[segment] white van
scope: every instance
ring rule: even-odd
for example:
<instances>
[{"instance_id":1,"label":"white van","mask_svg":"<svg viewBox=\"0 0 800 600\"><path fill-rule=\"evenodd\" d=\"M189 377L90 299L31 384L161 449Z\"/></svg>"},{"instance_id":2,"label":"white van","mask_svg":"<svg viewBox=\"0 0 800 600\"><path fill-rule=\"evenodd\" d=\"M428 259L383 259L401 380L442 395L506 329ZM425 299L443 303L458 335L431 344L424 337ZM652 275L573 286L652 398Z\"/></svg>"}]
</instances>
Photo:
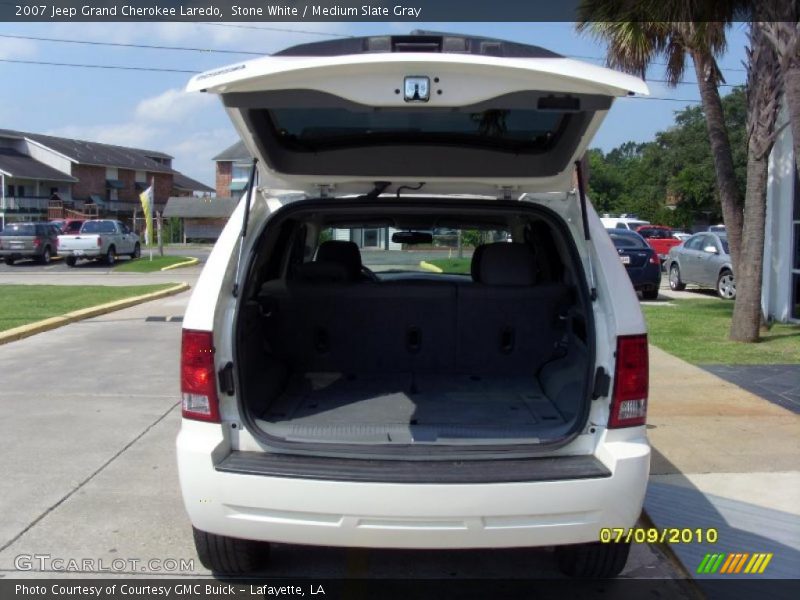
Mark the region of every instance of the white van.
<instances>
[{"instance_id":1,"label":"white van","mask_svg":"<svg viewBox=\"0 0 800 600\"><path fill-rule=\"evenodd\" d=\"M615 97L648 92L640 79L522 44L445 34L348 38L306 45L193 77L188 90L219 94L246 147L257 159L249 188L215 246L196 285L183 322L181 368L183 426L176 442L181 488L202 563L216 572L245 573L263 564L269 542L375 548L481 548L555 546L561 569L576 576L615 576L625 567L629 545L599 542L602 528L632 528L640 514L648 478L650 452L645 430L648 384L648 351L644 319L623 265L574 173ZM444 229L475 241L461 259L432 242L431 232ZM435 272L420 267L430 261L443 266Z\"/></svg>"},{"instance_id":2,"label":"white van","mask_svg":"<svg viewBox=\"0 0 800 600\"><path fill-rule=\"evenodd\" d=\"M606 229L627 229L635 232L639 227L650 225L650 222L636 218L632 218L625 215L614 217L604 215L600 220Z\"/></svg>"}]
</instances>

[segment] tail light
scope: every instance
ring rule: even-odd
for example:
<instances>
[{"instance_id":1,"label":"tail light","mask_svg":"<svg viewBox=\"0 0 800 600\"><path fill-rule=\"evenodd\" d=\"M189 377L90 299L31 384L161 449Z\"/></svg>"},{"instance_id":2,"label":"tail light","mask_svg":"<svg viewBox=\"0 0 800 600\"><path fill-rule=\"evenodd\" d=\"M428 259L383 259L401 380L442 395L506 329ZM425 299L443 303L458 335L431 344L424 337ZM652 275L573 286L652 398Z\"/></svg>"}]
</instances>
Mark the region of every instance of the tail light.
<instances>
[{"instance_id":1,"label":"tail light","mask_svg":"<svg viewBox=\"0 0 800 600\"><path fill-rule=\"evenodd\" d=\"M652 254L649 259L649 263L652 264L659 264L660 262L658 255Z\"/></svg>"},{"instance_id":2,"label":"tail light","mask_svg":"<svg viewBox=\"0 0 800 600\"><path fill-rule=\"evenodd\" d=\"M33 241L33 245L35 249L41 245L41 240L38 238L34 238Z\"/></svg>"},{"instance_id":3,"label":"tail light","mask_svg":"<svg viewBox=\"0 0 800 600\"><path fill-rule=\"evenodd\" d=\"M102 246L103 241L101 237L99 235L97 238L97 246L100 247Z\"/></svg>"},{"instance_id":4,"label":"tail light","mask_svg":"<svg viewBox=\"0 0 800 600\"><path fill-rule=\"evenodd\" d=\"M617 428L644 425L646 420L648 390L649 384L649 368L647 335L635 335L633 336L618 336L617 341L615 380L608 426L610 428Z\"/></svg>"},{"instance_id":5,"label":"tail light","mask_svg":"<svg viewBox=\"0 0 800 600\"><path fill-rule=\"evenodd\" d=\"M219 405L216 387L216 379L214 369L214 354L213 341L211 332L204 331L182 330L181 369L182 416L185 418L216 423L220 423Z\"/></svg>"}]
</instances>

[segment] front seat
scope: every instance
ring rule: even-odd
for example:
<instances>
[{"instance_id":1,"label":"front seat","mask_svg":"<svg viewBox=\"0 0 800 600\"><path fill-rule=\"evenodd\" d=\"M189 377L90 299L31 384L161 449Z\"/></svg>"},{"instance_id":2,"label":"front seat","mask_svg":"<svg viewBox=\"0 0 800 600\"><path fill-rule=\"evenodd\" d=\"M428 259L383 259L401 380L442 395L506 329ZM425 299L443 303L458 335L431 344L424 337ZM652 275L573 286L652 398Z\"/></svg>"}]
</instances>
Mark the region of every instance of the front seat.
<instances>
[{"instance_id":1,"label":"front seat","mask_svg":"<svg viewBox=\"0 0 800 600\"><path fill-rule=\"evenodd\" d=\"M345 270L348 281L357 281L363 278L362 273L362 264L360 251L356 243L349 241L328 240L322 243L318 248L316 257L314 262L319 263L334 263L342 266Z\"/></svg>"}]
</instances>

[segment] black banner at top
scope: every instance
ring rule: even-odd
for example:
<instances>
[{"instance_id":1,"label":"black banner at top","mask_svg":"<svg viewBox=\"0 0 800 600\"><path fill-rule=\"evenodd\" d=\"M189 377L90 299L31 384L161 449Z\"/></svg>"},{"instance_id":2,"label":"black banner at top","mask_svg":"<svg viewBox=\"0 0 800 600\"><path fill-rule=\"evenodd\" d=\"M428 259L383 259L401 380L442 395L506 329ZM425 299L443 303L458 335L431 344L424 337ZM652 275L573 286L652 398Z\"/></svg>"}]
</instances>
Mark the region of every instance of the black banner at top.
<instances>
[{"instance_id":1,"label":"black banner at top","mask_svg":"<svg viewBox=\"0 0 800 600\"><path fill-rule=\"evenodd\" d=\"M143 21L280 22L387 21L391 22L442 21L575 21L580 0L430 0L0 0L0 21L74 22L101 21Z\"/></svg>"}]
</instances>

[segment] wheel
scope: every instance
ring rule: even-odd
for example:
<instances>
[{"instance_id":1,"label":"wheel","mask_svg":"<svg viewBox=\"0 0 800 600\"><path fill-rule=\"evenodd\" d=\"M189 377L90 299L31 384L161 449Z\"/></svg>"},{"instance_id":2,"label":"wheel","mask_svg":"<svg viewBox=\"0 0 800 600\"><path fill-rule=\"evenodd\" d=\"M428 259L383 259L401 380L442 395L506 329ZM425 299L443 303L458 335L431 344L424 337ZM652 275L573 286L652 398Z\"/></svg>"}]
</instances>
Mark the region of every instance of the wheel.
<instances>
[{"instance_id":1,"label":"wheel","mask_svg":"<svg viewBox=\"0 0 800 600\"><path fill-rule=\"evenodd\" d=\"M15 260L13 257L4 257L4 263L9 266L11 266L14 264Z\"/></svg>"},{"instance_id":2,"label":"wheel","mask_svg":"<svg viewBox=\"0 0 800 600\"><path fill-rule=\"evenodd\" d=\"M269 554L269 544L265 542L259 542L228 537L204 532L193 527L193 534L196 550L201 563L214 573L237 574L245 574L255 571L260 567L266 564Z\"/></svg>"},{"instance_id":3,"label":"wheel","mask_svg":"<svg viewBox=\"0 0 800 600\"><path fill-rule=\"evenodd\" d=\"M658 288L653 288L655 289L650 289L642 290L642 296L644 300L655 300L658 298L659 292Z\"/></svg>"},{"instance_id":4,"label":"wheel","mask_svg":"<svg viewBox=\"0 0 800 600\"><path fill-rule=\"evenodd\" d=\"M110 246L105 257L105 264L109 266L114 266L116 259L115 248L114 246Z\"/></svg>"},{"instance_id":5,"label":"wheel","mask_svg":"<svg viewBox=\"0 0 800 600\"><path fill-rule=\"evenodd\" d=\"M674 291L680 291L685 289L686 284L682 282L680 275L680 271L678 266L675 262L670 266L669 275L669 281L670 289Z\"/></svg>"},{"instance_id":6,"label":"wheel","mask_svg":"<svg viewBox=\"0 0 800 600\"><path fill-rule=\"evenodd\" d=\"M51 254L50 247L46 246L39 260L40 263L46 265L50 263L51 261Z\"/></svg>"},{"instance_id":7,"label":"wheel","mask_svg":"<svg viewBox=\"0 0 800 600\"><path fill-rule=\"evenodd\" d=\"M136 259L140 258L141 254L141 248L140 243L137 242L135 245L134 250L130 255L132 259Z\"/></svg>"},{"instance_id":8,"label":"wheel","mask_svg":"<svg viewBox=\"0 0 800 600\"><path fill-rule=\"evenodd\" d=\"M594 542L590 543L556 547L555 551L558 567L565 575L582 578L608 578L617 576L625 568L630 548L630 543L606 543Z\"/></svg>"},{"instance_id":9,"label":"wheel","mask_svg":"<svg viewBox=\"0 0 800 600\"><path fill-rule=\"evenodd\" d=\"M718 278L716 289L720 298L731 300L735 299L736 295L736 287L734 277L732 272L726 269L721 272Z\"/></svg>"},{"instance_id":10,"label":"wheel","mask_svg":"<svg viewBox=\"0 0 800 600\"><path fill-rule=\"evenodd\" d=\"M75 267L77 262L77 259L73 256L69 256L65 258L65 262L68 267Z\"/></svg>"}]
</instances>

